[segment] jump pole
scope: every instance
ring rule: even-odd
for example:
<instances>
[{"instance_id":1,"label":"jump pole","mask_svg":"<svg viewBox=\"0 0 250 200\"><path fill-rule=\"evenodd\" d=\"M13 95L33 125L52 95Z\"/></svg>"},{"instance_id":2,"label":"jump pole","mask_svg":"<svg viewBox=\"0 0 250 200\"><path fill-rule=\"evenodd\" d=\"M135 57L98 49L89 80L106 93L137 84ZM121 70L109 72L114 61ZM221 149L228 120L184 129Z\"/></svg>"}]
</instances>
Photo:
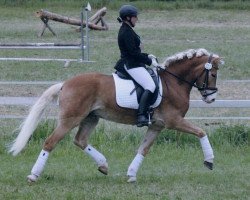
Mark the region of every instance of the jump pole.
<instances>
[{"instance_id":1,"label":"jump pole","mask_svg":"<svg viewBox=\"0 0 250 200\"><path fill-rule=\"evenodd\" d=\"M81 21L81 51L82 55L81 53L82 59L81 60L83 63L84 59L84 41L83 26L83 8L82 6L81 17L80 15Z\"/></svg>"},{"instance_id":2,"label":"jump pole","mask_svg":"<svg viewBox=\"0 0 250 200\"><path fill-rule=\"evenodd\" d=\"M92 62L90 61L89 60L89 34L88 36L89 29L89 25L88 12L91 11L91 7L89 3L88 3L86 7L83 6L82 8L81 15L81 43L82 57L82 61L83 61ZM86 47L85 49L84 46L84 40L83 23L83 18L84 18L83 14L85 10L86 27L85 33L86 37L85 36L86 40ZM86 51L86 60L85 58L85 54L84 52L86 48L87 53Z\"/></svg>"},{"instance_id":3,"label":"jump pole","mask_svg":"<svg viewBox=\"0 0 250 200\"><path fill-rule=\"evenodd\" d=\"M91 11L91 7L89 3L88 3L87 7L82 6L81 17L81 43L80 45L72 44L66 44L46 43L36 43L16 44L1 44L0 42L0 49L81 49L81 59L65 59L41 58L0 58L0 61L61 61L65 62L65 67L69 66L70 62L74 61L79 62L95 62L89 60L89 35L88 33L89 29L88 16L88 12ZM86 35L87 44L88 45L84 46L84 42L83 21L83 14L85 10L86 22L86 31L85 33ZM86 48L86 60L84 52Z\"/></svg>"},{"instance_id":4,"label":"jump pole","mask_svg":"<svg viewBox=\"0 0 250 200\"><path fill-rule=\"evenodd\" d=\"M89 29L88 24L88 12L91 11L91 7L89 3L88 2L86 9L85 7L86 17L86 34L87 46L86 44L87 48L87 61L89 61L89 38L88 33Z\"/></svg>"}]
</instances>

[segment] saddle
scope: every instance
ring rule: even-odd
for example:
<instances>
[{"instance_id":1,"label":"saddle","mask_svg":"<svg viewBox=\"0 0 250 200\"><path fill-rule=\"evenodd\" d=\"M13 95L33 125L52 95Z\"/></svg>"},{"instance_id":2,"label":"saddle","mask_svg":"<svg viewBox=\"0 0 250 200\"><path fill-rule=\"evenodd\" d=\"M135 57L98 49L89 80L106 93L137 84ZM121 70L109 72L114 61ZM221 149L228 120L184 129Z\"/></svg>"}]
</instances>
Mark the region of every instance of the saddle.
<instances>
[{"instance_id":1,"label":"saddle","mask_svg":"<svg viewBox=\"0 0 250 200\"><path fill-rule=\"evenodd\" d=\"M142 95L144 90L137 82L133 80L127 72L116 71L113 75L115 83L116 91L116 100L117 104L121 107L136 109L138 109L139 104L141 96ZM156 107L160 104L162 97L162 88L161 81L158 76L156 71L150 68L146 68L154 81L156 88L152 98L151 97L150 103L151 107L155 108Z\"/></svg>"}]
</instances>

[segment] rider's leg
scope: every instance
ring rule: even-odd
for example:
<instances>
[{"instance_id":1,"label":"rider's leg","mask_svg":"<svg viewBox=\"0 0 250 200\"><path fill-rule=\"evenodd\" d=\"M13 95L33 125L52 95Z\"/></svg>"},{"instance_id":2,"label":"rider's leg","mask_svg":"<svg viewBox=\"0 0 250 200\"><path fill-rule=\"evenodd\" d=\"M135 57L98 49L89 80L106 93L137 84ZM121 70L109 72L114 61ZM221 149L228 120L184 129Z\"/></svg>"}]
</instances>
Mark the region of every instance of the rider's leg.
<instances>
[{"instance_id":1,"label":"rider's leg","mask_svg":"<svg viewBox=\"0 0 250 200\"><path fill-rule=\"evenodd\" d=\"M144 90L144 91L141 97L138 109L137 118L137 125L138 127L147 126L149 122L147 111L148 111L150 105L149 100L150 102L150 98L151 98L153 93L148 90Z\"/></svg>"},{"instance_id":2,"label":"rider's leg","mask_svg":"<svg viewBox=\"0 0 250 200\"><path fill-rule=\"evenodd\" d=\"M156 86L152 78L148 72L144 67L138 67L130 69L125 68L126 70L129 74L137 83L143 87L144 91L141 97L139 104L138 112L137 125L138 127L147 126L149 121L147 116L147 112L150 105L149 101L156 88Z\"/></svg>"}]
</instances>

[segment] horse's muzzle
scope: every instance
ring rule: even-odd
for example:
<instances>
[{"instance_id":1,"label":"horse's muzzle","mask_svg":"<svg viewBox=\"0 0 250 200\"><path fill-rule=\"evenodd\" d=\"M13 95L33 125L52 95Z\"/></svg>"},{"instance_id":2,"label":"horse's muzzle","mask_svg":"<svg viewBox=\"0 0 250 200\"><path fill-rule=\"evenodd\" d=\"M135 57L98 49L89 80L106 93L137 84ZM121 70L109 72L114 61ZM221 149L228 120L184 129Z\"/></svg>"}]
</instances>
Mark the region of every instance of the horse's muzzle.
<instances>
[{"instance_id":1,"label":"horse's muzzle","mask_svg":"<svg viewBox=\"0 0 250 200\"><path fill-rule=\"evenodd\" d=\"M202 96L202 100L207 103L211 103L215 101L217 94L217 89L216 91L214 90L202 90L204 91L200 91L200 92Z\"/></svg>"}]
</instances>

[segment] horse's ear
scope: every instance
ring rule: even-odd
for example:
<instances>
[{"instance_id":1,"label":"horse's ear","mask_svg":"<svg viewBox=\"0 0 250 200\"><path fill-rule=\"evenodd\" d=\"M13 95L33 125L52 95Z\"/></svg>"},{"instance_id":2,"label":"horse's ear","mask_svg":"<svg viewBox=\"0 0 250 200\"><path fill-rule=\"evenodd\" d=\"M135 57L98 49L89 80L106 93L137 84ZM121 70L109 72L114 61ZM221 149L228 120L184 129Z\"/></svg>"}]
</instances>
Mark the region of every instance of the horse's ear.
<instances>
[{"instance_id":1,"label":"horse's ear","mask_svg":"<svg viewBox=\"0 0 250 200\"><path fill-rule=\"evenodd\" d=\"M217 57L219 58L215 58L213 62L215 62L213 63L219 67L219 65L224 65L225 64L225 60L224 62L223 57Z\"/></svg>"},{"instance_id":2,"label":"horse's ear","mask_svg":"<svg viewBox=\"0 0 250 200\"><path fill-rule=\"evenodd\" d=\"M218 63L220 65L224 65L225 64L224 57L220 57Z\"/></svg>"}]
</instances>

